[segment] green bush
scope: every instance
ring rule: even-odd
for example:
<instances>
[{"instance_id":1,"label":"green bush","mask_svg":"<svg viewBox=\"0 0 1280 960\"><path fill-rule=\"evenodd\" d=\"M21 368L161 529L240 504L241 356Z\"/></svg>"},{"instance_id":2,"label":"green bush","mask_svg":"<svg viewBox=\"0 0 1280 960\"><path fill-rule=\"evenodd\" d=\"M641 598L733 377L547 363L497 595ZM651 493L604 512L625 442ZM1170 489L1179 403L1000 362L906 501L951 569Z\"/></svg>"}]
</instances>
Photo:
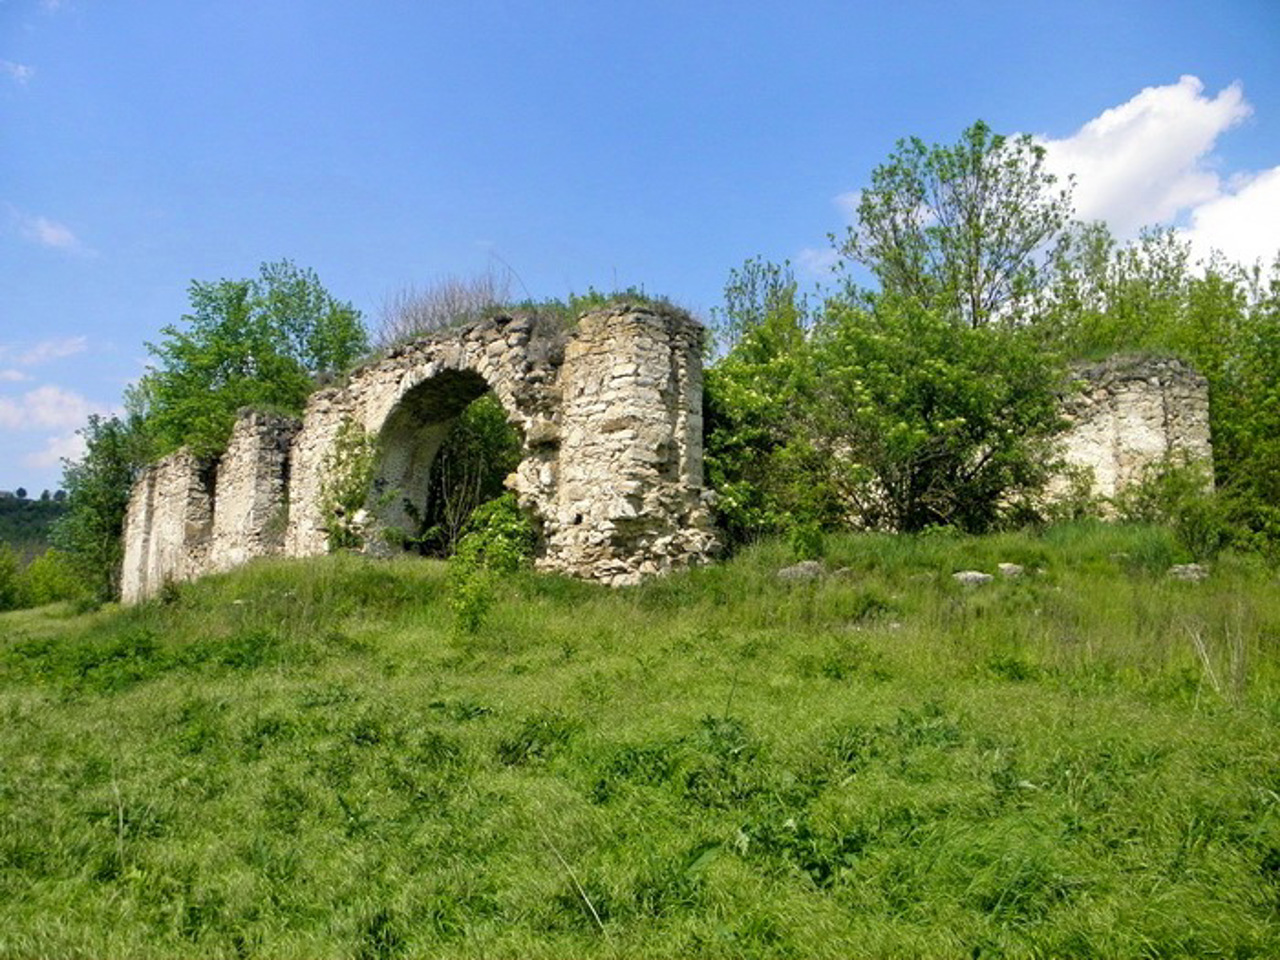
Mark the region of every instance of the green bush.
<instances>
[{"instance_id":1,"label":"green bush","mask_svg":"<svg viewBox=\"0 0 1280 960\"><path fill-rule=\"evenodd\" d=\"M420 540L424 553L448 558L454 552L472 513L479 505L503 495L505 478L518 467L521 457L521 439L497 397L489 393L472 402L463 412L442 443L431 465L427 502Z\"/></svg>"},{"instance_id":2,"label":"green bush","mask_svg":"<svg viewBox=\"0 0 1280 960\"><path fill-rule=\"evenodd\" d=\"M23 588L19 558L16 553L8 544L0 543L0 611L16 609L23 606Z\"/></svg>"},{"instance_id":3,"label":"green bush","mask_svg":"<svg viewBox=\"0 0 1280 960\"><path fill-rule=\"evenodd\" d=\"M22 583L26 606L40 606L58 601L77 599L86 595L86 588L79 572L74 558L65 552L51 548L34 559L22 573Z\"/></svg>"},{"instance_id":4,"label":"green bush","mask_svg":"<svg viewBox=\"0 0 1280 960\"><path fill-rule=\"evenodd\" d=\"M377 463L377 442L356 421L346 420L340 427L331 450L325 457L325 470L321 493L321 509L330 551L359 549L364 545L365 537L360 515L366 508L373 482Z\"/></svg>"},{"instance_id":5,"label":"green bush","mask_svg":"<svg viewBox=\"0 0 1280 960\"><path fill-rule=\"evenodd\" d=\"M497 581L501 576L513 574L526 564L532 555L536 540L536 533L529 519L520 511L514 494L508 493L477 508L472 514L454 555L449 562L448 587L450 604L458 627L465 633L475 633L480 627L494 601Z\"/></svg>"},{"instance_id":6,"label":"green bush","mask_svg":"<svg viewBox=\"0 0 1280 960\"><path fill-rule=\"evenodd\" d=\"M1174 456L1148 465L1140 482L1128 486L1117 495L1115 502L1120 518L1127 522L1165 525L1172 529L1180 544L1197 560L1206 560L1214 556L1233 539L1227 505L1214 493L1211 476L1205 464Z\"/></svg>"}]
</instances>

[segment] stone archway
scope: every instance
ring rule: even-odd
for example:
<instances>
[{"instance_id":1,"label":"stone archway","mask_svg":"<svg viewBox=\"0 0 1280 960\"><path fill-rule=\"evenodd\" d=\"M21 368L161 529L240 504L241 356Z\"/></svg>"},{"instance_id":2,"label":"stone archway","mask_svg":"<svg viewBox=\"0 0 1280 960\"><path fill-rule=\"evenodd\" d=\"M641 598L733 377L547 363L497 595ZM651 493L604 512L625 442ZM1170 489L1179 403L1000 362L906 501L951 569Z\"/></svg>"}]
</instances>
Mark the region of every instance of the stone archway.
<instances>
[{"instance_id":1,"label":"stone archway","mask_svg":"<svg viewBox=\"0 0 1280 960\"><path fill-rule=\"evenodd\" d=\"M435 506L431 498L441 491L430 489L441 448L467 409L475 402L487 396L497 397L484 377L470 370L445 370L411 388L387 415L376 437L376 459L368 506L372 527L383 535L371 538L369 553L393 554L415 539ZM502 407L506 420L523 439L517 415Z\"/></svg>"},{"instance_id":2,"label":"stone archway","mask_svg":"<svg viewBox=\"0 0 1280 960\"><path fill-rule=\"evenodd\" d=\"M353 373L344 385L319 390L310 397L301 422L247 413L237 424L230 448L217 464L211 526L194 517L187 462L165 458L136 489L126 527L125 598L136 601L154 591L162 581L186 579L263 555L311 556L329 550L324 493L343 434L353 425L381 443L375 486L414 502L451 420L472 400L491 389L522 438L522 460L508 483L541 530L537 566L619 586L707 558L717 545L702 481L702 328L684 312L663 305L624 303L581 316L570 330L526 316L498 316L404 345ZM379 510L373 498L375 525L404 527L411 518L394 496ZM382 540L375 529L365 542L375 551ZM160 502L174 504L173 510L152 509Z\"/></svg>"}]
</instances>

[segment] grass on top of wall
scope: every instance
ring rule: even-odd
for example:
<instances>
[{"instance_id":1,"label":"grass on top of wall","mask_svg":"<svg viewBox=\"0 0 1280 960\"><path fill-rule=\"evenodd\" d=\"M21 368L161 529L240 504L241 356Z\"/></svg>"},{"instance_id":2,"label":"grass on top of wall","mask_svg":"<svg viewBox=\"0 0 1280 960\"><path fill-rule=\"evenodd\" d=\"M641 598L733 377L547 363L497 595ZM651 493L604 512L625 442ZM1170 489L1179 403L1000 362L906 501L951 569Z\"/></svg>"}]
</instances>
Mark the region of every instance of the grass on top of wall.
<instances>
[{"instance_id":1,"label":"grass on top of wall","mask_svg":"<svg viewBox=\"0 0 1280 960\"><path fill-rule=\"evenodd\" d=\"M0 957L31 957L800 956L1280 956L1280 592L1274 570L1223 556L1201 584L1164 575L1182 556L1163 529L1087 525L983 538L856 536L828 540L822 579L787 584L775 572L793 560L784 543L765 543L725 563L618 592L533 573L512 578L475 636L452 630L442 564L349 557L265 563L172 589L143 607L77 616L57 607L0 616ZM965 589L951 573L1021 563L1025 575Z\"/></svg>"}]
</instances>

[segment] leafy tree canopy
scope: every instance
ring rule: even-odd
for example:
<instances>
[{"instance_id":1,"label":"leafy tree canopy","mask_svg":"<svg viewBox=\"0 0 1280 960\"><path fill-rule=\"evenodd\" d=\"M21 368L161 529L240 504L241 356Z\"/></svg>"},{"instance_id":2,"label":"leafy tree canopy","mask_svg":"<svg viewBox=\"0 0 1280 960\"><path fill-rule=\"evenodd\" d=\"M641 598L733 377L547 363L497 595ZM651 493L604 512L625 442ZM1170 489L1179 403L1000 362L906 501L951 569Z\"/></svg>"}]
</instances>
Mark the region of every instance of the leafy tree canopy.
<instances>
[{"instance_id":1,"label":"leafy tree canopy","mask_svg":"<svg viewBox=\"0 0 1280 960\"><path fill-rule=\"evenodd\" d=\"M351 366L368 348L359 312L351 304L337 301L324 289L315 273L285 261L263 264L257 279L191 283L189 294L192 312L183 317L184 327L165 326L161 343L146 345L158 363L133 391L128 401L142 415L161 455L186 444L198 455L216 454L224 447L238 410L245 406L261 406L299 413L317 378L332 376Z\"/></svg>"},{"instance_id":2,"label":"leafy tree canopy","mask_svg":"<svg viewBox=\"0 0 1280 960\"><path fill-rule=\"evenodd\" d=\"M151 458L151 446L138 416L103 418L93 414L81 433L86 443L86 453L78 462L64 461L63 486L67 492L66 512L54 527L51 538L81 573L89 592L104 600L118 595L122 550L121 533L130 491L139 471Z\"/></svg>"},{"instance_id":3,"label":"leafy tree canopy","mask_svg":"<svg viewBox=\"0 0 1280 960\"><path fill-rule=\"evenodd\" d=\"M861 192L856 222L839 248L843 255L870 268L885 292L976 326L1022 310L1044 279L1041 253L1066 225L1071 214L1070 187L1059 188L1056 178L1045 168L1045 150L1026 135L1012 138L1001 137L980 121L968 128L954 146L928 145L916 137L901 141L886 163L873 170L870 187Z\"/></svg>"}]
</instances>

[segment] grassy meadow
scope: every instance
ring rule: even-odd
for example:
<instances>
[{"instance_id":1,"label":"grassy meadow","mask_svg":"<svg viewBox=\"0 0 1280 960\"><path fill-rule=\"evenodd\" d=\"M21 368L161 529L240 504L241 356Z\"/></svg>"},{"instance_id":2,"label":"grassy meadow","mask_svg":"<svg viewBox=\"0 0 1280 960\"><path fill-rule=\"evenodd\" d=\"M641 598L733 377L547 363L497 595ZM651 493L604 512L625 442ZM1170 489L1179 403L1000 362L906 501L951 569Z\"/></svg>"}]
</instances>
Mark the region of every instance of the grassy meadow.
<instances>
[{"instance_id":1,"label":"grassy meadow","mask_svg":"<svg viewBox=\"0 0 1280 960\"><path fill-rule=\"evenodd\" d=\"M0 958L282 957L1280 957L1280 585L1274 568L1223 555L1200 584L1164 575L1181 558L1170 534L1157 528L1084 525L982 538L864 535L828 539L822 579L788 584L775 571L794 561L785 543L765 543L725 563L621 591L526 573L506 582L478 633L453 629L442 563L342 557L267 563L176 588L141 608L77 614L60 606L0 615ZM1025 575L963 588L951 573L1021 563Z\"/></svg>"}]
</instances>

